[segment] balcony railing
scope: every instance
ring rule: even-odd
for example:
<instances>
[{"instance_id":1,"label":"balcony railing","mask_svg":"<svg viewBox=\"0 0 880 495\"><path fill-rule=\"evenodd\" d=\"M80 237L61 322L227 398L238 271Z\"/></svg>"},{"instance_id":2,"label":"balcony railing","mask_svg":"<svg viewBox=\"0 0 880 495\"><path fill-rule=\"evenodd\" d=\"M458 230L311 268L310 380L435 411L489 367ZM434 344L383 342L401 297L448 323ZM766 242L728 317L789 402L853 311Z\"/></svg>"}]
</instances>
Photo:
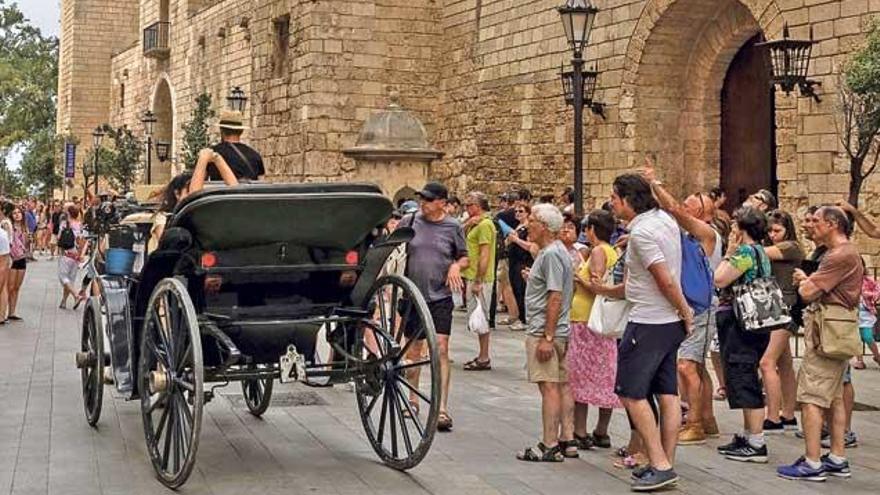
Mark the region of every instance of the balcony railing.
<instances>
[{"instance_id":1,"label":"balcony railing","mask_svg":"<svg viewBox=\"0 0 880 495\"><path fill-rule=\"evenodd\" d=\"M170 52L169 42L170 40L170 22L161 21L153 24L144 29L143 47L145 56L157 58L167 58Z\"/></svg>"}]
</instances>

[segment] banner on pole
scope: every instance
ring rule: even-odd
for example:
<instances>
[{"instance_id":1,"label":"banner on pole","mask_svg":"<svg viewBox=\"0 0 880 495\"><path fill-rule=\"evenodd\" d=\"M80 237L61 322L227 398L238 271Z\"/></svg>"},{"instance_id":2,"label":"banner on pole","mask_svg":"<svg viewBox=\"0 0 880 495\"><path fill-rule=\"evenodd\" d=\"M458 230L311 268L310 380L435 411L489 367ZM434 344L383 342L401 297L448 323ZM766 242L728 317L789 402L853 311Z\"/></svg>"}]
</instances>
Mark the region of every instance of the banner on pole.
<instances>
[{"instance_id":1,"label":"banner on pole","mask_svg":"<svg viewBox=\"0 0 880 495\"><path fill-rule=\"evenodd\" d=\"M75 176L75 166L76 144L72 143L65 143L65 170L64 177L68 179L73 179Z\"/></svg>"}]
</instances>

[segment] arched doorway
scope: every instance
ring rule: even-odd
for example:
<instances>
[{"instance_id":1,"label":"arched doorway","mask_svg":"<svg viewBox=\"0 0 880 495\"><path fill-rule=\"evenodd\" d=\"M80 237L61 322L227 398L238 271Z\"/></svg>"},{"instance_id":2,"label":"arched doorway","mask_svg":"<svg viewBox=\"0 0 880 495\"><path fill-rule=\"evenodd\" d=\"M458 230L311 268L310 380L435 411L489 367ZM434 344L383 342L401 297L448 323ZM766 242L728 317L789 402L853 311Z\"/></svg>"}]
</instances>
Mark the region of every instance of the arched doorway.
<instances>
[{"instance_id":1,"label":"arched doorway","mask_svg":"<svg viewBox=\"0 0 880 495\"><path fill-rule=\"evenodd\" d=\"M721 186L728 195L727 207L731 210L742 203L749 195L760 189L767 189L776 194L775 114L774 103L774 93L770 83L769 69L762 49L754 45L762 40L760 35L752 38L737 53L728 70L721 95L722 118L721 127Z\"/></svg>"},{"instance_id":2,"label":"arched doorway","mask_svg":"<svg viewBox=\"0 0 880 495\"><path fill-rule=\"evenodd\" d=\"M681 193L707 189L722 184L722 91L729 73L738 76L741 69L731 66L740 49L767 27L781 23L781 17L774 1L740 0L648 0L628 47L620 104L624 137L630 141L623 146L634 151L635 161L632 166L641 166L641 156L656 154L658 169L676 192ZM748 104L743 104L739 111L748 112ZM764 88L769 96L769 81Z\"/></svg>"},{"instance_id":3,"label":"arched doorway","mask_svg":"<svg viewBox=\"0 0 880 495\"><path fill-rule=\"evenodd\" d=\"M159 81L154 93L152 109L157 119L154 129L151 174L151 183L156 184L166 183L171 177L170 160L162 163L158 160L155 143L162 142L170 143L173 151L174 125L174 119L173 100L170 87L167 80L163 77Z\"/></svg>"}]
</instances>

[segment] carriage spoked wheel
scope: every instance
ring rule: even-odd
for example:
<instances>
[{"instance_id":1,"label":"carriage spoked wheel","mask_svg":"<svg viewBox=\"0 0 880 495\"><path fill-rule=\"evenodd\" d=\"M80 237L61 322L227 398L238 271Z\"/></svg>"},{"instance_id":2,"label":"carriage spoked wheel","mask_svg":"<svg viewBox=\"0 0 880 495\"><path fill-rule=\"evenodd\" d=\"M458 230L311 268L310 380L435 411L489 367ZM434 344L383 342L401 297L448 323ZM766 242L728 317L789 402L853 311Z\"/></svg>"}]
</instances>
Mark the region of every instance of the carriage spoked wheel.
<instances>
[{"instance_id":1,"label":"carriage spoked wheel","mask_svg":"<svg viewBox=\"0 0 880 495\"><path fill-rule=\"evenodd\" d=\"M246 379L241 382L243 397L250 413L259 418L268 408L271 400L274 378L258 379ZM264 365L257 365L256 369L264 368Z\"/></svg>"},{"instance_id":2,"label":"carriage spoked wheel","mask_svg":"<svg viewBox=\"0 0 880 495\"><path fill-rule=\"evenodd\" d=\"M102 317L99 310L91 300L84 310L81 334L81 342L80 351L76 355L76 363L81 372L82 391L85 415L89 425L95 427L101 416L104 379L104 359Z\"/></svg>"},{"instance_id":3,"label":"carriage spoked wheel","mask_svg":"<svg viewBox=\"0 0 880 495\"><path fill-rule=\"evenodd\" d=\"M203 368L200 332L195 309L184 284L175 278L166 278L157 285L150 298L143 327L138 379L138 388L141 398L141 407L147 450L158 478L168 488L178 488L186 482L194 466L198 445L204 401L203 386Z\"/></svg>"},{"instance_id":4,"label":"carriage spoked wheel","mask_svg":"<svg viewBox=\"0 0 880 495\"><path fill-rule=\"evenodd\" d=\"M428 308L420 292L410 280L394 275L379 278L374 285L367 300L373 316L359 326L363 329L356 356L364 358L363 375L355 380L359 412L369 440L382 461L396 469L404 470L416 466L427 454L435 435L440 403L440 364L434 325Z\"/></svg>"}]
</instances>

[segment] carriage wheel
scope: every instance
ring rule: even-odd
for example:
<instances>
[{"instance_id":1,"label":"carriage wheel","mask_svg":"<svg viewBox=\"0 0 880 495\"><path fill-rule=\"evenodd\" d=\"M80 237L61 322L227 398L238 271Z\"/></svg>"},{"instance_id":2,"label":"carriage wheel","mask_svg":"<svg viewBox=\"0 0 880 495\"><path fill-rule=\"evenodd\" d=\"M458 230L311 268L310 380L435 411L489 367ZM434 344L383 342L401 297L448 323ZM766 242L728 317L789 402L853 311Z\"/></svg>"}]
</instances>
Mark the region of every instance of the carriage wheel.
<instances>
[{"instance_id":1,"label":"carriage wheel","mask_svg":"<svg viewBox=\"0 0 880 495\"><path fill-rule=\"evenodd\" d=\"M80 353L76 356L77 364L81 371L82 391L85 415L89 425L94 427L100 419L102 407L104 365L103 330L99 321L101 317L98 313L94 304L87 304L83 316Z\"/></svg>"},{"instance_id":2,"label":"carriage wheel","mask_svg":"<svg viewBox=\"0 0 880 495\"><path fill-rule=\"evenodd\" d=\"M184 284L174 278L166 278L157 285L151 296L144 321L139 367L138 386L147 449L158 479L169 488L178 488L186 482L194 466L198 445L204 399L201 339L196 312Z\"/></svg>"},{"instance_id":3,"label":"carriage wheel","mask_svg":"<svg viewBox=\"0 0 880 495\"><path fill-rule=\"evenodd\" d=\"M434 437L439 413L440 385L440 364L434 325L428 307L416 286L409 279L393 275L380 278L371 290L368 304L373 316L370 321L362 324L363 333L359 343L359 357L382 362L377 366L365 365L365 376L355 381L360 415L368 437L375 451L384 462L393 468L404 470L415 466L426 456Z\"/></svg>"},{"instance_id":4,"label":"carriage wheel","mask_svg":"<svg viewBox=\"0 0 880 495\"><path fill-rule=\"evenodd\" d=\"M265 379L251 379L242 381L241 383L244 400L251 414L255 416L260 417L268 408L271 400L274 378L267 378Z\"/></svg>"}]
</instances>

